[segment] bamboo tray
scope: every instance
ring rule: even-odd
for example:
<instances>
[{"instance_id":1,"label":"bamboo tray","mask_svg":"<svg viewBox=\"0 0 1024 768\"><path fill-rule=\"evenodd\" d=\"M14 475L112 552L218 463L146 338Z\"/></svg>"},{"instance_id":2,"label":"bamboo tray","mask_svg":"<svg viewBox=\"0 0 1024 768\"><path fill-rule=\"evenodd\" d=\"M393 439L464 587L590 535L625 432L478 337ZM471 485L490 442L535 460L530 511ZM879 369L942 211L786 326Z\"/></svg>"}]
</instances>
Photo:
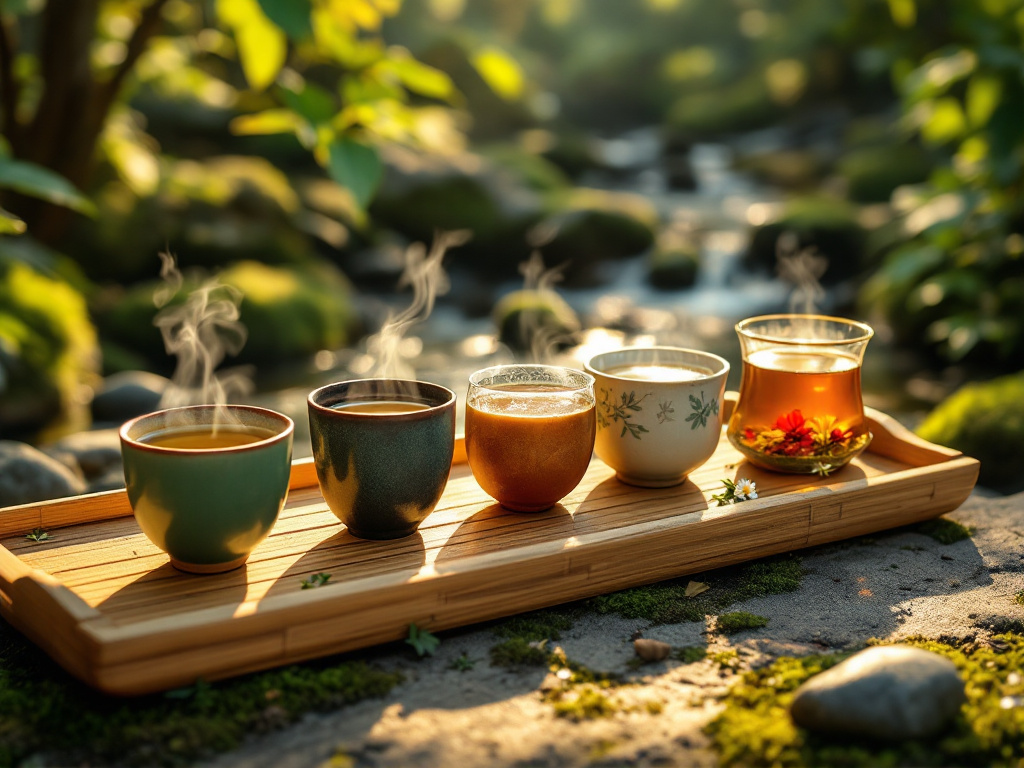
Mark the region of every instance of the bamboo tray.
<instances>
[{"instance_id":1,"label":"bamboo tray","mask_svg":"<svg viewBox=\"0 0 1024 768\"><path fill-rule=\"evenodd\" d=\"M140 694L305 660L404 638L411 623L433 630L455 627L928 519L957 508L975 485L979 462L919 439L888 416L868 409L874 439L868 452L828 478L775 474L752 468L723 437L714 456L681 487L644 490L619 483L610 469L595 458L579 487L552 511L530 514L505 512L481 491L465 463L457 463L439 506L413 537L391 542L362 541L352 537L325 506L309 459L294 463L289 500L270 537L259 546L242 569L210 577L181 573L140 533L123 490L0 510L0 613L73 674L97 688L116 694ZM709 497L721 489L721 477L755 479L760 498L720 508ZM333 574L327 585L302 591L301 580L320 571ZM24 536L38 526L54 537L37 544Z\"/></svg>"}]
</instances>

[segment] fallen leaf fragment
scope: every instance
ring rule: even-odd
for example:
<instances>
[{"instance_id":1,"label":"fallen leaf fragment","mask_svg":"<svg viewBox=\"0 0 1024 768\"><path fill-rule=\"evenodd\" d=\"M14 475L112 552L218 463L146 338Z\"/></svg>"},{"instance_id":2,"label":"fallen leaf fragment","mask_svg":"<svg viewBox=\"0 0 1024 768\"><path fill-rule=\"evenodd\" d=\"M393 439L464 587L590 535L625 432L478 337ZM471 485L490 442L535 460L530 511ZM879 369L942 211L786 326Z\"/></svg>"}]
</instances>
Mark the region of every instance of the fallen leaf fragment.
<instances>
[{"instance_id":1,"label":"fallen leaf fragment","mask_svg":"<svg viewBox=\"0 0 1024 768\"><path fill-rule=\"evenodd\" d=\"M706 583L691 581L687 585L684 594L685 597L694 597L710 589L710 588Z\"/></svg>"}]
</instances>

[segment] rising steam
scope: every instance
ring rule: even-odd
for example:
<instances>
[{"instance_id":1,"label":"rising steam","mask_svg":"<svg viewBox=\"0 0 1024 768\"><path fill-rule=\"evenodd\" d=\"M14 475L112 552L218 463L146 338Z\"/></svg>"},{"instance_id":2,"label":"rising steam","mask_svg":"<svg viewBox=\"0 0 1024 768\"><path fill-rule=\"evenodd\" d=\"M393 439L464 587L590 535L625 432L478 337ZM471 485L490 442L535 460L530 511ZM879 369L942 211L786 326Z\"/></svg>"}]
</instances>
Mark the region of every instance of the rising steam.
<instances>
[{"instance_id":1,"label":"rising steam","mask_svg":"<svg viewBox=\"0 0 1024 768\"><path fill-rule=\"evenodd\" d=\"M398 288L411 287L413 291L413 299L410 305L397 315L389 315L381 330L367 340L367 353L374 362L369 374L376 378L407 379L415 378L415 371L403 361L400 351L401 344L410 327L427 319L433 309L436 296L445 294L449 288L449 281L441 263L448 249L460 246L469 241L471 233L465 230L446 232L436 232L430 251L421 243L412 244L405 253L405 269L398 284Z\"/></svg>"},{"instance_id":2,"label":"rising steam","mask_svg":"<svg viewBox=\"0 0 1024 768\"><path fill-rule=\"evenodd\" d=\"M524 295L534 295L539 299L540 305L553 308L556 316L542 311L526 309L519 313L520 338L529 340L529 361L536 363L549 363L557 347L570 344L579 327L573 327L574 317L567 305L562 309L564 301L554 290L555 284L561 280L566 263L546 270L540 251L534 250L528 261L519 264L519 270L524 278ZM559 310L563 316L558 318Z\"/></svg>"},{"instance_id":3,"label":"rising steam","mask_svg":"<svg viewBox=\"0 0 1024 768\"><path fill-rule=\"evenodd\" d=\"M794 284L794 290L790 297L789 309L792 314L815 314L818 310L818 305L825 297L825 291L820 283L820 279L828 267L828 259L819 255L811 248L800 249L796 235L791 232L784 232L778 239L776 248L777 266L780 277Z\"/></svg>"},{"instance_id":4,"label":"rising steam","mask_svg":"<svg viewBox=\"0 0 1024 768\"><path fill-rule=\"evenodd\" d=\"M171 384L161 400L161 408L199 404L225 405L230 397L251 391L252 383L247 373L236 369L218 374L214 373L227 354L236 355L246 342L247 332L239 320L242 295L236 288L222 284L214 277L208 280L187 296L183 304L170 303L185 283L172 255L161 253L161 277L164 282L154 295L154 301L159 310L153 323L160 330L167 353L178 358Z\"/></svg>"}]
</instances>

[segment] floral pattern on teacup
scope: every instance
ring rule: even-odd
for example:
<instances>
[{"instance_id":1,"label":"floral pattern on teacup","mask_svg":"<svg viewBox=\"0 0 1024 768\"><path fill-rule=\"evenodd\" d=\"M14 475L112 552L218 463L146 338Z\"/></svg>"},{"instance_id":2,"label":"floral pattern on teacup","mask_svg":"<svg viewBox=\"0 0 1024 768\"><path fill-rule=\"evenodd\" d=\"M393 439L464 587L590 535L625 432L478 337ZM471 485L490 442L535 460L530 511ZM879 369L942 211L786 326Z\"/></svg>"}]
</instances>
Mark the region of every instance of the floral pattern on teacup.
<instances>
[{"instance_id":1,"label":"floral pattern on teacup","mask_svg":"<svg viewBox=\"0 0 1024 768\"><path fill-rule=\"evenodd\" d=\"M599 397L597 405L597 420L599 428L609 428L613 424L622 423L621 438L628 433L638 441L643 433L649 433L651 430L633 418L644 410L642 404L652 393L648 393L638 398L635 390L621 393L617 399L611 389L598 387ZM693 431L699 427L706 428L710 416L719 414L719 404L717 398L712 397L709 402L705 402L703 390L700 399L690 394L689 401L692 412L686 419ZM671 400L666 400L659 403L656 419L659 425L675 421L674 415L675 411Z\"/></svg>"}]
</instances>

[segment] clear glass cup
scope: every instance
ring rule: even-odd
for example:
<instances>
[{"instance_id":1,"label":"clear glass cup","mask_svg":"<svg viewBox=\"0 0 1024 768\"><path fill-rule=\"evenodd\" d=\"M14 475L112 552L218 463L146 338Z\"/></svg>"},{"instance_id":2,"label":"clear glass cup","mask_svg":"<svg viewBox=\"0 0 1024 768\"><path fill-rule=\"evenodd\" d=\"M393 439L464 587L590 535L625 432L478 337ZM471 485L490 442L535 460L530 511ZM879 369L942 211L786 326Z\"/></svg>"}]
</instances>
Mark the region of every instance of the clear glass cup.
<instances>
[{"instance_id":1,"label":"clear glass cup","mask_svg":"<svg viewBox=\"0 0 1024 768\"><path fill-rule=\"evenodd\" d=\"M469 464L480 487L506 508L517 511L538 511L550 508L577 486L588 468L593 450L596 431L596 417L593 376L578 370L554 366L513 364L490 367L477 371L470 376L466 410L465 439Z\"/></svg>"},{"instance_id":2,"label":"clear glass cup","mask_svg":"<svg viewBox=\"0 0 1024 768\"><path fill-rule=\"evenodd\" d=\"M728 439L751 463L763 468L790 473L827 474L844 465L866 448L872 438L865 423L861 387L861 365L865 348L874 331L866 324L846 319L814 315L772 315L745 319L735 326L741 343L743 363L739 397L727 429Z\"/></svg>"}]
</instances>

